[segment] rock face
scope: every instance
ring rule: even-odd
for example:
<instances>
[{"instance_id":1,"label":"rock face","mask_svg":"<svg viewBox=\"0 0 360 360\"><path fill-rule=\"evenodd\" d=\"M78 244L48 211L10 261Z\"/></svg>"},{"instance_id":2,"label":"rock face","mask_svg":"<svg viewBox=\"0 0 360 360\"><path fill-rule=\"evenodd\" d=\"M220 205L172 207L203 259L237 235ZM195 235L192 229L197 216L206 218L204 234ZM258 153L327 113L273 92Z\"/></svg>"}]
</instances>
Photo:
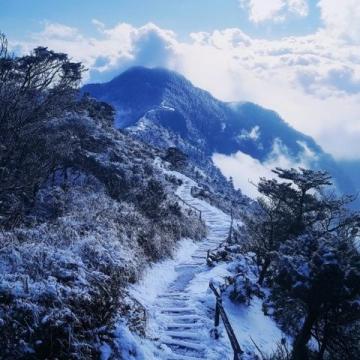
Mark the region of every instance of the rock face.
<instances>
[{"instance_id":1,"label":"rock face","mask_svg":"<svg viewBox=\"0 0 360 360\"><path fill-rule=\"evenodd\" d=\"M116 127L126 129L147 142L159 147L168 147L175 146L179 148L204 168L211 168L211 155L216 152L228 155L240 151L264 162L277 150L294 162L300 163L304 155L308 155L307 160L311 167L326 169L333 175L340 190L351 193L354 188L349 178L344 175L332 157L324 152L314 140L291 127L276 113L249 102L235 103L227 103L217 100L209 93L193 86L187 79L177 73L163 69L149 69L141 67L135 67L126 71L108 83L100 84L91 84L84 86L83 92L87 92L97 99L108 102L114 106L117 112Z\"/></svg>"}]
</instances>

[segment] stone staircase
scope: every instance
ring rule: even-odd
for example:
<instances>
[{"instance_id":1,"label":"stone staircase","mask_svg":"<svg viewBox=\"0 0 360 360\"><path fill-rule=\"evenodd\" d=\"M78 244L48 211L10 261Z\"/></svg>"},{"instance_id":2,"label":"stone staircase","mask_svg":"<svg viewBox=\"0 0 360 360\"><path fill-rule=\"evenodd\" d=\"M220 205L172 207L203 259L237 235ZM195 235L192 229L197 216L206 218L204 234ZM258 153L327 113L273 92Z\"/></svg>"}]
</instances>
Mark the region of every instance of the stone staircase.
<instances>
[{"instance_id":1,"label":"stone staircase","mask_svg":"<svg viewBox=\"0 0 360 360\"><path fill-rule=\"evenodd\" d=\"M161 325L159 329L159 349L154 358L156 359L177 360L182 360L206 359L206 345L209 341L212 324L212 320L207 315L205 309L196 309L191 301L192 296L187 287L195 275L208 270L206 263L206 259L207 251L216 247L225 240L228 234L230 223L230 218L220 210L210 206L201 200L192 197L190 189L193 184L190 180L185 179L183 184L178 191L178 195L188 203L202 212L202 219L206 222L208 230L207 238L201 242L189 261L178 264L176 268L177 274L177 278L171 283L166 291L158 296L155 315Z\"/></svg>"}]
</instances>

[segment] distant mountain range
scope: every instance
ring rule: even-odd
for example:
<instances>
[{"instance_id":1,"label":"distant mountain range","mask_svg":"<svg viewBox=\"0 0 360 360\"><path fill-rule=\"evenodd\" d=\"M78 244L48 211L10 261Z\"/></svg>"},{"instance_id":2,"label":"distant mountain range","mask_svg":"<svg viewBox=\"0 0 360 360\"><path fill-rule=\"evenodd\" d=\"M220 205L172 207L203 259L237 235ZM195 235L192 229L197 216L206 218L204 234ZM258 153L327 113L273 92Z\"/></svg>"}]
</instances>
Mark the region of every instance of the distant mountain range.
<instances>
[{"instance_id":1,"label":"distant mountain range","mask_svg":"<svg viewBox=\"0 0 360 360\"><path fill-rule=\"evenodd\" d=\"M177 146L197 162L208 161L214 153L230 155L240 151L262 162L266 161L273 153L276 143L291 161L300 163L307 153L307 161L311 167L324 169L333 174L340 192L351 193L355 191L354 184L332 157L323 151L319 145L310 137L296 130L287 123L275 112L249 102L228 103L217 100L209 93L192 85L186 78L174 72L161 68L150 69L142 67L134 67L124 72L109 82L100 84L87 84L81 90L98 99L112 104L117 112L115 125L119 128L125 128L144 140L158 147Z\"/></svg>"}]
</instances>

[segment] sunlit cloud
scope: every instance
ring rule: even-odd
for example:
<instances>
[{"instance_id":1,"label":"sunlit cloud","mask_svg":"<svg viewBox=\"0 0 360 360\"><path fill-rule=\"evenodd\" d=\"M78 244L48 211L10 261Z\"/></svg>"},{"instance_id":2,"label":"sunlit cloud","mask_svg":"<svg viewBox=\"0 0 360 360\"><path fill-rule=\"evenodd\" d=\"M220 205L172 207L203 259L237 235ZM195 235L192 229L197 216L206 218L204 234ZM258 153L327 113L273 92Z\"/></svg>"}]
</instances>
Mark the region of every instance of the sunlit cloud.
<instances>
[{"instance_id":1,"label":"sunlit cloud","mask_svg":"<svg viewBox=\"0 0 360 360\"><path fill-rule=\"evenodd\" d=\"M261 0L239 0L240 6L241 8L245 8L249 13L249 18L252 22L257 23L267 21L280 22L285 21L288 15L294 14L303 17L308 15L308 5L306 0L269 0L265 1Z\"/></svg>"},{"instance_id":2,"label":"sunlit cloud","mask_svg":"<svg viewBox=\"0 0 360 360\"><path fill-rule=\"evenodd\" d=\"M357 0L344 0L340 1L336 0L319 0L318 5L321 11L321 17L327 29L332 32L333 36L339 36L349 41L360 43L360 2Z\"/></svg>"}]
</instances>

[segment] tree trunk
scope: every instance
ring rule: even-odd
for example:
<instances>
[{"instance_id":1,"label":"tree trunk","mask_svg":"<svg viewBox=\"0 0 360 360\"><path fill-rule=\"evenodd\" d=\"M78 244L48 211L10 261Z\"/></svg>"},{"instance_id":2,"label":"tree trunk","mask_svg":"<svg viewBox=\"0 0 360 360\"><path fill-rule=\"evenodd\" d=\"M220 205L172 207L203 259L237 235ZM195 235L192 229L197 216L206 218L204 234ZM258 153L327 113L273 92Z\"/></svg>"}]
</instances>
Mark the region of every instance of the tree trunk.
<instances>
[{"instance_id":1,"label":"tree trunk","mask_svg":"<svg viewBox=\"0 0 360 360\"><path fill-rule=\"evenodd\" d=\"M311 335L311 330L317 318L316 313L315 311L311 311L306 318L302 328L300 332L297 336L294 342L293 350L292 355L292 360L308 360L307 344L310 339Z\"/></svg>"},{"instance_id":2,"label":"tree trunk","mask_svg":"<svg viewBox=\"0 0 360 360\"><path fill-rule=\"evenodd\" d=\"M259 276L258 283L261 287L262 286L269 267L271 262L270 259L270 257L266 257L260 273Z\"/></svg>"},{"instance_id":3,"label":"tree trunk","mask_svg":"<svg viewBox=\"0 0 360 360\"><path fill-rule=\"evenodd\" d=\"M323 360L325 352L327 345L327 339L324 339L322 344L319 350L318 359L319 360Z\"/></svg>"},{"instance_id":4,"label":"tree trunk","mask_svg":"<svg viewBox=\"0 0 360 360\"><path fill-rule=\"evenodd\" d=\"M329 334L328 327L329 326L325 325L323 335L321 346L320 345L318 356L318 360L323 360L325 352L327 348L329 338Z\"/></svg>"}]
</instances>

